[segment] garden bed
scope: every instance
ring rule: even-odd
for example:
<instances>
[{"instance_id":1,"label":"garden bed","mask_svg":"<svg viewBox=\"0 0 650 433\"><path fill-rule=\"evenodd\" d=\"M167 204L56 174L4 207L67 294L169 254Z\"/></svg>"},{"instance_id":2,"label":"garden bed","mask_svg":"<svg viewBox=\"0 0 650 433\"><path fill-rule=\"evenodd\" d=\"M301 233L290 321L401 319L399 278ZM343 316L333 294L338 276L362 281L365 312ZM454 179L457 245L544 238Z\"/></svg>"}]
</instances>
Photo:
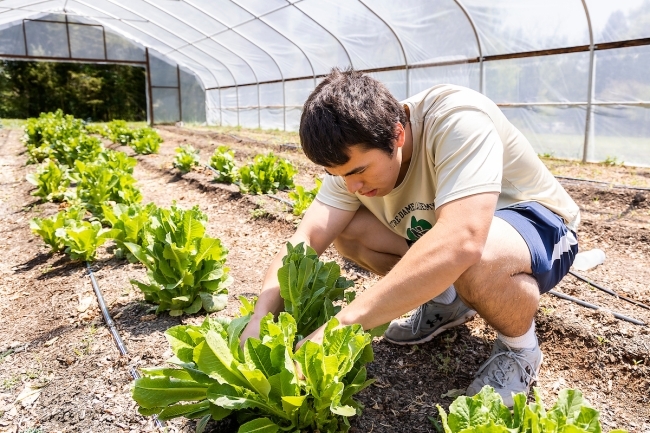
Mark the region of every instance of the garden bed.
<instances>
[{"instance_id":1,"label":"garden bed","mask_svg":"<svg viewBox=\"0 0 650 433\"><path fill-rule=\"evenodd\" d=\"M152 420L139 415L130 394L130 368L159 366L172 354L162 332L173 325L201 322L202 315L175 317L153 314L154 307L142 301L142 295L128 280L145 278L144 268L113 258L111 243L101 248L93 268L107 303L130 354L121 358L100 314L84 264L69 261L65 255L48 255L49 248L29 231L29 219L56 214L57 204L40 202L29 194L33 186L24 179L35 167L27 165L20 129L0 130L0 185L0 246L4 259L0 264L0 432L80 432L157 431ZM232 317L238 309L238 296L255 297L272 257L295 227L296 221L282 202L266 197L240 195L236 187L212 183L210 171L199 170L183 175L171 167L175 147L189 142L199 149L204 163L219 143L235 148L239 163L272 150L293 161L299 171L295 183L311 187L315 177L323 173L291 145L273 144L212 132L166 127L159 132L165 140L158 155L139 156L134 174L146 202L168 207L174 201L186 209L196 204L209 216L208 236L220 238L229 251L227 262L235 282L230 288L228 308L214 315ZM538 334L545 359L537 386L547 402L554 401L559 388L578 388L601 414L605 432L616 426L634 432L650 432L650 329L620 321L609 314L593 311L546 294L537 317ZM482 361L488 356L495 333L479 318L418 347L393 346L379 338L374 341L375 361L369 365L369 375L377 381L358 396L366 407L361 417L350 419L355 432L396 432L435 431L427 416L437 417L436 403L446 406L454 399L447 393L468 386ZM583 275L623 295L650 305L650 190L614 188L604 184L563 180L563 184L583 210L579 236L581 249L602 248L607 254L606 263ZM568 275L556 290L650 323L650 312L592 288ZM324 255L340 263L359 291L369 289L378 278L341 259L331 248ZM194 431L194 421L169 420L169 431ZM17 397L31 386L37 399L15 402ZM206 431L224 431L225 426L211 423ZM616 183L628 183L624 174L616 173ZM620 167L602 167L606 171L620 171Z\"/></svg>"}]
</instances>

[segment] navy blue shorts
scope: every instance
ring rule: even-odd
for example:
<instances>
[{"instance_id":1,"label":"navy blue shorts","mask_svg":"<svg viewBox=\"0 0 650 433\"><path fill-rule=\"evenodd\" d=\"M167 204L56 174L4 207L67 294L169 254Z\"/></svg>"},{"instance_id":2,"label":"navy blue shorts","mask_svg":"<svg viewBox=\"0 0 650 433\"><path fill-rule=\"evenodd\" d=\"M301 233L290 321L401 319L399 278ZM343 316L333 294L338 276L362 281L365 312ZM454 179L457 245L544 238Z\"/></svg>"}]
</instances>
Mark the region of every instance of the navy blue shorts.
<instances>
[{"instance_id":1,"label":"navy blue shorts","mask_svg":"<svg viewBox=\"0 0 650 433\"><path fill-rule=\"evenodd\" d=\"M496 211L495 216L506 221L518 231L528 246L531 256L532 275L537 280L540 293L545 293L552 289L568 272L578 251L578 244L576 234L567 228L562 218L536 202L526 202L504 208Z\"/></svg>"}]
</instances>

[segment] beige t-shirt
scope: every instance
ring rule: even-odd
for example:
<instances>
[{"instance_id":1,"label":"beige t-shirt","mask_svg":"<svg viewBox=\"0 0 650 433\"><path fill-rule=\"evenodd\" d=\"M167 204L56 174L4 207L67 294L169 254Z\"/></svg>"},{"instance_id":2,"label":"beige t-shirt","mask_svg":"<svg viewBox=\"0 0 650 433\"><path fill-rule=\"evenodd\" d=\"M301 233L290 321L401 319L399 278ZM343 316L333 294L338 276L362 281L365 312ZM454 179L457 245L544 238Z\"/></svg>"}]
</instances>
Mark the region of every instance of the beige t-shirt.
<instances>
[{"instance_id":1,"label":"beige t-shirt","mask_svg":"<svg viewBox=\"0 0 650 433\"><path fill-rule=\"evenodd\" d=\"M435 224L435 209L453 200L480 193L500 192L496 209L527 201L535 201L562 217L569 228L575 230L579 222L579 208L555 178L542 163L523 134L514 127L494 103L483 95L470 89L452 85L437 85L402 102L409 108L413 142L413 151L407 174L400 185L384 197L368 197L348 192L343 178L327 175L316 198L322 203L340 209L354 211L363 203L380 221L394 232L407 239L416 240Z\"/></svg>"}]
</instances>

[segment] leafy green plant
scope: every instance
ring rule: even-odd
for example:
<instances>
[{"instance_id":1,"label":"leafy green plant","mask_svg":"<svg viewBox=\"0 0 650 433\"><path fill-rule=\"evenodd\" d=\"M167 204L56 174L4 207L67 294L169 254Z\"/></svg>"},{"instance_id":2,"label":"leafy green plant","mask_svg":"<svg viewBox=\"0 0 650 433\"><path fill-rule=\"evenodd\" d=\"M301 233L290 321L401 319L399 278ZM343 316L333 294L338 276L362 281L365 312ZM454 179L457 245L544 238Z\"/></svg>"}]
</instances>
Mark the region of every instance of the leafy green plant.
<instances>
[{"instance_id":1,"label":"leafy green plant","mask_svg":"<svg viewBox=\"0 0 650 433\"><path fill-rule=\"evenodd\" d=\"M150 128L141 128L133 131L133 138L128 145L132 147L135 152L139 154L148 154L157 153L160 147L160 145L163 141L159 134L154 130Z\"/></svg>"},{"instance_id":2,"label":"leafy green plant","mask_svg":"<svg viewBox=\"0 0 650 433\"><path fill-rule=\"evenodd\" d=\"M73 177L77 181L76 196L85 207L94 214L101 216L102 205L109 201L119 203L130 204L140 202L142 197L140 191L135 185L136 179L124 169L124 163L128 169L130 163L119 157L112 162L99 160L93 163L85 163L79 160L75 161Z\"/></svg>"},{"instance_id":3,"label":"leafy green plant","mask_svg":"<svg viewBox=\"0 0 650 433\"><path fill-rule=\"evenodd\" d=\"M598 411L590 407L580 391L569 389L560 391L557 401L550 411L546 411L538 391L535 388L535 402L528 404L526 394L521 393L514 396L514 405L512 413L503 403L500 395L489 386L485 386L478 394L472 397L458 397L449 407L449 415L438 405L438 410L442 421L442 425L445 433L469 433L473 432L508 433L546 432L551 433L601 433L601 428ZM609 433L623 433L625 430L613 430Z\"/></svg>"},{"instance_id":4,"label":"leafy green plant","mask_svg":"<svg viewBox=\"0 0 650 433\"><path fill-rule=\"evenodd\" d=\"M48 218L33 218L30 222L30 228L33 233L39 235L46 244L50 246L52 252L58 252L65 246L62 238L57 234L57 230L82 220L86 212L85 208L79 207L71 207L63 211L61 211L54 215Z\"/></svg>"},{"instance_id":5,"label":"leafy green plant","mask_svg":"<svg viewBox=\"0 0 650 433\"><path fill-rule=\"evenodd\" d=\"M140 406L140 412L145 415L157 414L162 420L182 416L202 419L203 424L210 418L218 421L234 411L241 426L238 432L266 431L270 432L287 431L347 432L349 428L347 417L361 413L362 407L352 396L373 382L367 379L365 364L373 359L370 334L364 333L359 325L339 327L336 319L331 317L341 307L334 307L331 301L344 299L344 289L354 284L340 277L340 268L334 263L319 262L314 250L301 244L295 247L288 244L288 253L278 274L287 312L280 313L277 322L270 313L260 323L260 338L250 338L240 347L240 334L248 322L254 305L242 297L241 317L232 320L207 318L201 326L175 326L165 333L175 355L170 361L178 368L158 368L144 370L144 377L136 381L133 388L133 397ZM295 344L306 335L327 322L322 345L309 341L294 353ZM313 322L308 314L316 317Z\"/></svg>"},{"instance_id":6,"label":"leafy green plant","mask_svg":"<svg viewBox=\"0 0 650 433\"><path fill-rule=\"evenodd\" d=\"M209 165L216 170L215 179L216 182L230 184L236 181L238 177L237 170L235 163L235 153L227 146L219 146L210 158Z\"/></svg>"},{"instance_id":7,"label":"leafy green plant","mask_svg":"<svg viewBox=\"0 0 650 433\"><path fill-rule=\"evenodd\" d=\"M608 166L621 166L625 163L623 161L619 161L617 157L615 156L610 156L608 155L604 161L602 163L603 165Z\"/></svg>"},{"instance_id":8,"label":"leafy green plant","mask_svg":"<svg viewBox=\"0 0 650 433\"><path fill-rule=\"evenodd\" d=\"M347 417L361 413L361 405L351 397L374 381L366 379L365 363L372 361L371 337L357 325L338 327L337 319L331 319L326 326L322 345L308 341L295 354L293 348L297 341L296 322L290 314L281 312L276 323L271 313L261 321L260 338L249 338L241 350L239 336L249 317L238 318L228 324L207 318L201 326L179 326L168 329L166 335L176 356L174 360L181 369L160 368L144 370L145 377L136 381L132 393L143 415L157 414L160 419L178 417L222 419L235 410L241 426L238 431L298 432L302 431L347 432L350 426ZM295 364L299 365L304 377L298 371Z\"/></svg>"},{"instance_id":9,"label":"leafy green plant","mask_svg":"<svg viewBox=\"0 0 650 433\"><path fill-rule=\"evenodd\" d=\"M114 120L105 125L108 132L108 138L114 143L122 145L128 145L134 138L134 131L127 125L126 121L122 120Z\"/></svg>"},{"instance_id":10,"label":"leafy green plant","mask_svg":"<svg viewBox=\"0 0 650 433\"><path fill-rule=\"evenodd\" d=\"M190 144L176 148L176 155L174 159L173 166L178 169L183 173L187 173L194 167L199 165L199 156L198 158L199 151L194 149Z\"/></svg>"},{"instance_id":11,"label":"leafy green plant","mask_svg":"<svg viewBox=\"0 0 650 433\"><path fill-rule=\"evenodd\" d=\"M320 179L315 179L316 186L310 190L306 190L303 186L299 185L295 185L295 191L290 191L288 195L293 202L293 214L297 216L303 215L315 198L321 186L322 182Z\"/></svg>"},{"instance_id":12,"label":"leafy green plant","mask_svg":"<svg viewBox=\"0 0 650 433\"><path fill-rule=\"evenodd\" d=\"M46 113L41 113L38 118L31 118L27 120L23 128L25 133L24 140L26 144L39 145L52 142L59 139L63 139L72 136L78 136L82 134L84 128L83 121L76 119L70 115L66 115L59 109L54 112Z\"/></svg>"},{"instance_id":13,"label":"leafy green plant","mask_svg":"<svg viewBox=\"0 0 650 433\"><path fill-rule=\"evenodd\" d=\"M102 227L101 223L97 221L88 222L84 221L69 220L64 226L56 230L56 236L61 239L65 247L65 253L69 254L72 260L93 261L98 247L102 245L106 240L114 237L116 230L107 229Z\"/></svg>"},{"instance_id":14,"label":"leafy green plant","mask_svg":"<svg viewBox=\"0 0 650 433\"><path fill-rule=\"evenodd\" d=\"M109 169L121 173L128 174L132 174L137 163L136 159L128 156L123 152L111 150L105 150L100 152L93 161L87 161L90 163L97 164L101 164L105 166Z\"/></svg>"},{"instance_id":15,"label":"leafy green plant","mask_svg":"<svg viewBox=\"0 0 650 433\"><path fill-rule=\"evenodd\" d=\"M278 191L293 188L294 184L293 179L297 171L289 161L285 159L279 159L271 153L264 155L257 155L254 159L253 163L244 166L239 169L239 182L237 183L241 192L247 194L263 194L274 193Z\"/></svg>"},{"instance_id":16,"label":"leafy green plant","mask_svg":"<svg viewBox=\"0 0 650 433\"><path fill-rule=\"evenodd\" d=\"M81 135L54 141L49 144L51 151L50 155L60 163L68 166L72 166L76 160L85 161L94 161L97 157L104 149L100 140L94 137L83 134Z\"/></svg>"},{"instance_id":17,"label":"leafy green plant","mask_svg":"<svg viewBox=\"0 0 650 433\"><path fill-rule=\"evenodd\" d=\"M147 301L159 304L157 312L170 310L170 315L195 314L202 308L210 313L225 308L227 301L227 288L232 280L227 274L228 269L225 265L227 251L218 239L205 236L207 216L196 207L188 210L184 210L173 205L170 209L152 209L148 224L144 225L142 245L129 242L122 243L148 270L149 284L134 280L130 281L142 290Z\"/></svg>"},{"instance_id":18,"label":"leafy green plant","mask_svg":"<svg viewBox=\"0 0 650 433\"><path fill-rule=\"evenodd\" d=\"M25 177L29 182L38 188L30 194L40 197L47 201L59 202L63 200L64 194L70 184L70 180L67 175L67 167L59 165L50 159L46 164L44 164L38 169L36 173L30 173Z\"/></svg>"},{"instance_id":19,"label":"leafy green plant","mask_svg":"<svg viewBox=\"0 0 650 433\"><path fill-rule=\"evenodd\" d=\"M128 259L132 264L138 261L123 244L127 242L142 246L144 238L144 227L148 224L150 215L156 208L155 204L150 203L145 206L142 206L136 203L128 205L117 203L110 206L106 205L102 205L102 211L104 220L110 224L112 228L116 230L113 238L118 246L115 252L116 257Z\"/></svg>"},{"instance_id":20,"label":"leafy green plant","mask_svg":"<svg viewBox=\"0 0 650 433\"><path fill-rule=\"evenodd\" d=\"M316 252L312 248L301 243L293 247L290 243L286 243L287 253L283 259L283 265L278 272L278 277L280 288L280 294L284 301L284 310L293 316L297 324L299 336L307 336L339 312L342 307L333 303L345 299L349 304L354 298L355 292L345 290L354 286L354 282L341 277L339 265L333 261L325 263L319 260Z\"/></svg>"},{"instance_id":21,"label":"leafy green plant","mask_svg":"<svg viewBox=\"0 0 650 433\"><path fill-rule=\"evenodd\" d=\"M93 123L89 123L84 125L84 128L87 134L97 134L103 137L104 138L108 138L109 136L109 131L106 125L97 124Z\"/></svg>"}]
</instances>

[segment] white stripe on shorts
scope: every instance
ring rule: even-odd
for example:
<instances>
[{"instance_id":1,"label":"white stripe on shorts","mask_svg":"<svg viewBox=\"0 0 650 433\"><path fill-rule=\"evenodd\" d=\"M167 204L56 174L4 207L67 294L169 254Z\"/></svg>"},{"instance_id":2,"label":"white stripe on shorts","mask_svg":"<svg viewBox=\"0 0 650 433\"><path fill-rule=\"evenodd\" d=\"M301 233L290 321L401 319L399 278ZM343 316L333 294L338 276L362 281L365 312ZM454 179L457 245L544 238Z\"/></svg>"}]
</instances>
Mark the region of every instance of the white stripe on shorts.
<instances>
[{"instance_id":1,"label":"white stripe on shorts","mask_svg":"<svg viewBox=\"0 0 650 433\"><path fill-rule=\"evenodd\" d=\"M560 239L554 246L551 262L560 259L563 253L570 251L571 246L578 243L572 231L567 230L566 234L560 238Z\"/></svg>"}]
</instances>

